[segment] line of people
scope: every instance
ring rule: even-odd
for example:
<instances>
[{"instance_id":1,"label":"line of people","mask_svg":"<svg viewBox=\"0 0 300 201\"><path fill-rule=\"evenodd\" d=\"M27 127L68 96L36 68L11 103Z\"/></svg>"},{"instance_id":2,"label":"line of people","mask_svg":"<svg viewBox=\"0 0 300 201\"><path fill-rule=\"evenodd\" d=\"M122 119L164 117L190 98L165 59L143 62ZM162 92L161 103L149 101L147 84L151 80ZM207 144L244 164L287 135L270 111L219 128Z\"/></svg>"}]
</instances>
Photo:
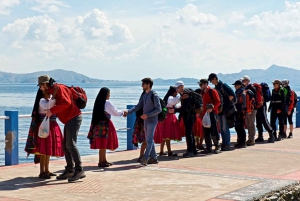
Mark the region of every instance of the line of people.
<instances>
[{"instance_id":1,"label":"line of people","mask_svg":"<svg viewBox=\"0 0 300 201\"><path fill-rule=\"evenodd\" d=\"M118 110L110 100L110 90L105 87L101 88L95 100L90 129L87 136L90 142L90 149L99 149L99 167L108 167L114 164L107 161L106 150L114 150L118 148L118 139L116 130L111 119L111 115L120 117L135 114L137 118L134 126L132 143L137 146L142 143L138 160L142 165L155 164L159 163L155 149L155 143L161 144L159 155L173 157L178 155L171 151L171 140L180 141L186 136L187 151L182 156L187 158L196 156L199 149L204 154L218 153L231 150L230 128L235 128L238 138L235 148L245 148L253 145L257 142L264 142L263 133L263 125L269 134L269 143L286 138L287 120L290 125L290 132L288 138L292 138L293 127L292 116L297 103L297 94L289 88L289 80L273 80L274 88L271 93L266 83L251 83L249 76L245 76L233 84L236 90L235 92L225 83L218 79L217 75L213 73L206 79L201 79L198 83L200 88L195 90L186 87L182 81L175 82L175 86L171 86L163 99L160 99L156 92L152 89L154 81L150 78L141 79L143 91L138 103L135 107L125 111ZM32 113L32 118L25 150L29 154L35 154L35 163L40 163L40 171L39 178L48 179L55 175L57 179L66 179L70 182L74 182L85 177L80 155L76 145L78 132L82 121L81 112L78 105L78 93L65 85L56 83L54 79L45 75L38 78L38 84L39 88ZM49 162L50 156L60 157L64 156L67 164L63 173L57 176L49 170ZM50 120L50 131L48 138L40 138L37 134L39 126L46 115ZM58 118L65 125L62 133L55 119ZM266 110L271 111L271 125L267 120ZM258 138L254 140L255 134L255 118L258 132ZM209 126L203 124L204 118L209 118ZM279 132L277 136L276 119L279 123ZM164 152L164 144L166 144L168 152ZM209 86L210 81L215 87L214 89ZM248 132L248 140L246 141L246 128ZM220 141L220 133L222 138L222 145ZM268 109L267 102L271 102ZM205 140L205 148L202 144ZM214 144L215 149L211 150ZM178 120L176 114L179 113Z\"/></svg>"}]
</instances>

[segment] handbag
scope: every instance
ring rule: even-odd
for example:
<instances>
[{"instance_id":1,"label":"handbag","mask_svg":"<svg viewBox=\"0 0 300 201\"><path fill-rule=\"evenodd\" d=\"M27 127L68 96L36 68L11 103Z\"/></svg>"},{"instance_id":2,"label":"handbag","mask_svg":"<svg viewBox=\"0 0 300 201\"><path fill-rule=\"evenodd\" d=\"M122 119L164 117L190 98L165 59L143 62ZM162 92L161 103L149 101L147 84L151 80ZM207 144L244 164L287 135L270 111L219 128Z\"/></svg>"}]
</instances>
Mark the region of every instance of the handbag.
<instances>
[{"instance_id":1,"label":"handbag","mask_svg":"<svg viewBox=\"0 0 300 201\"><path fill-rule=\"evenodd\" d=\"M50 120L46 115L42 122L39 128L38 135L41 138L47 138L49 136L50 124Z\"/></svg>"}]
</instances>

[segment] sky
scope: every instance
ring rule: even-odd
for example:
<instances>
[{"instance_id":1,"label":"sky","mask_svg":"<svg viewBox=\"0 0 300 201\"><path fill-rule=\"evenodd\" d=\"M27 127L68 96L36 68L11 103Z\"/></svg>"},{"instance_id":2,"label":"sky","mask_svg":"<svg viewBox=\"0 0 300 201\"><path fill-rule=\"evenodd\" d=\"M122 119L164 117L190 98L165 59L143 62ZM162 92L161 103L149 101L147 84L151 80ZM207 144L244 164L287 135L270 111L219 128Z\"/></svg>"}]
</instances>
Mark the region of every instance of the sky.
<instances>
[{"instance_id":1,"label":"sky","mask_svg":"<svg viewBox=\"0 0 300 201\"><path fill-rule=\"evenodd\" d=\"M300 1L268 0L254 0L248 1L232 0L137 0L8 0L0 0L0 71L16 73L27 73L39 71L59 69L71 70L94 78L116 80L139 80L144 77L171 79L180 77L201 78L206 77L210 73L230 73L239 72L243 69L266 69L273 64L300 69Z\"/></svg>"}]
</instances>

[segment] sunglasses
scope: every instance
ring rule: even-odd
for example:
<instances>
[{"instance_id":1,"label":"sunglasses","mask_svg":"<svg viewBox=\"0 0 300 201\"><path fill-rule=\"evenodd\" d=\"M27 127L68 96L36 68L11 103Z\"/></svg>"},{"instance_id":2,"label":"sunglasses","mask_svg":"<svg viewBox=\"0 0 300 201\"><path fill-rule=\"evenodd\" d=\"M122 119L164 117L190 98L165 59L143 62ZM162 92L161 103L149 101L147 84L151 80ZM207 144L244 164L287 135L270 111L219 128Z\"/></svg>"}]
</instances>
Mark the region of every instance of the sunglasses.
<instances>
[{"instance_id":1,"label":"sunglasses","mask_svg":"<svg viewBox=\"0 0 300 201\"><path fill-rule=\"evenodd\" d=\"M199 83L199 86L203 86L203 83Z\"/></svg>"}]
</instances>

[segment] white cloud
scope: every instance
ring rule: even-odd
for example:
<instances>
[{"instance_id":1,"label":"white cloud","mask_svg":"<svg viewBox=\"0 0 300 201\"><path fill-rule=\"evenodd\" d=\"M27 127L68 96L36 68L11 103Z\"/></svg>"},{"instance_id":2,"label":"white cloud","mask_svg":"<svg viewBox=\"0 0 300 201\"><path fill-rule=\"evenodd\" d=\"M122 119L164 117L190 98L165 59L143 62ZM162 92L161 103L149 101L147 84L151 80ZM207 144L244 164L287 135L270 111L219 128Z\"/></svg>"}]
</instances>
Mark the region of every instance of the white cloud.
<instances>
[{"instance_id":1,"label":"white cloud","mask_svg":"<svg viewBox=\"0 0 300 201\"><path fill-rule=\"evenodd\" d=\"M254 15L250 20L244 23L244 25L249 26L255 27L257 32L260 37L275 39L291 40L296 38L300 38L300 2L293 3L286 0L285 5L285 9L282 13L277 11L275 12L272 11L264 12L258 15Z\"/></svg>"},{"instance_id":2,"label":"white cloud","mask_svg":"<svg viewBox=\"0 0 300 201\"><path fill-rule=\"evenodd\" d=\"M242 31L237 30L233 30L233 34L239 36L243 36L244 35Z\"/></svg>"},{"instance_id":3,"label":"white cloud","mask_svg":"<svg viewBox=\"0 0 300 201\"><path fill-rule=\"evenodd\" d=\"M20 4L20 1L18 0L1 0L0 3L0 16L3 15L10 15L11 11L10 9L15 6Z\"/></svg>"},{"instance_id":4,"label":"white cloud","mask_svg":"<svg viewBox=\"0 0 300 201\"><path fill-rule=\"evenodd\" d=\"M53 13L58 12L60 7L66 7L64 8L70 7L69 5L60 0L35 0L33 1L39 5L31 7L32 10L43 13Z\"/></svg>"},{"instance_id":5,"label":"white cloud","mask_svg":"<svg viewBox=\"0 0 300 201\"><path fill-rule=\"evenodd\" d=\"M218 18L215 16L211 14L206 14L198 11L198 7L196 5L192 4L187 4L187 5L177 12L177 14L176 18L182 23L190 23L193 25L199 25L214 24L218 22Z\"/></svg>"},{"instance_id":6,"label":"white cloud","mask_svg":"<svg viewBox=\"0 0 300 201\"><path fill-rule=\"evenodd\" d=\"M231 23L236 23L241 21L245 19L245 16L240 12L232 12L229 18L228 22Z\"/></svg>"},{"instance_id":7,"label":"white cloud","mask_svg":"<svg viewBox=\"0 0 300 201\"><path fill-rule=\"evenodd\" d=\"M87 58L96 59L102 58L103 59L105 58L104 51L104 49L100 47L97 47L93 45L89 45L91 46L85 46L81 54L83 56Z\"/></svg>"}]
</instances>

